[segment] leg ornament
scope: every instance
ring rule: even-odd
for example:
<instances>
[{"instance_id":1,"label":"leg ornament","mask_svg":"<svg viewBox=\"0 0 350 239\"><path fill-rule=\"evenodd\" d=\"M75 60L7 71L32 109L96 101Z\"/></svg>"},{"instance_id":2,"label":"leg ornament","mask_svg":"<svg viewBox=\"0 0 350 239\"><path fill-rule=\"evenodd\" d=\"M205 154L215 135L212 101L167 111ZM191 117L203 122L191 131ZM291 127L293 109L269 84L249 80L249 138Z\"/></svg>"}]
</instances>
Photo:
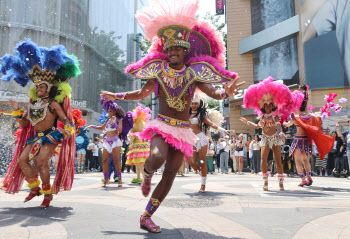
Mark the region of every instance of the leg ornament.
<instances>
[{"instance_id":1,"label":"leg ornament","mask_svg":"<svg viewBox=\"0 0 350 239\"><path fill-rule=\"evenodd\" d=\"M307 174L307 186L311 186L313 182L311 175L311 171L308 171Z\"/></svg>"},{"instance_id":2,"label":"leg ornament","mask_svg":"<svg viewBox=\"0 0 350 239\"><path fill-rule=\"evenodd\" d=\"M41 205L40 206L40 207L44 207L45 208L49 206L51 201L52 201L53 197L52 193L51 192L51 185L49 184L43 184L42 186L42 190L40 191L43 195L44 193L44 199Z\"/></svg>"},{"instance_id":3,"label":"leg ornament","mask_svg":"<svg viewBox=\"0 0 350 239\"><path fill-rule=\"evenodd\" d=\"M207 177L205 177L201 176L201 187L199 191L199 193L204 193L205 192L205 188L206 182Z\"/></svg>"},{"instance_id":4,"label":"leg ornament","mask_svg":"<svg viewBox=\"0 0 350 239\"><path fill-rule=\"evenodd\" d=\"M262 173L263 178L264 182L263 190L266 191L268 191L268 178L270 174L269 172L265 173Z\"/></svg>"},{"instance_id":5,"label":"leg ornament","mask_svg":"<svg viewBox=\"0 0 350 239\"><path fill-rule=\"evenodd\" d=\"M284 191L284 187L283 184L284 178L287 176L284 174L277 174L277 176L279 183L279 189L280 191Z\"/></svg>"},{"instance_id":6,"label":"leg ornament","mask_svg":"<svg viewBox=\"0 0 350 239\"><path fill-rule=\"evenodd\" d=\"M298 174L302 181L298 186L302 187L308 184L306 180L305 179L305 175L302 173L298 173Z\"/></svg>"},{"instance_id":7,"label":"leg ornament","mask_svg":"<svg viewBox=\"0 0 350 239\"><path fill-rule=\"evenodd\" d=\"M41 194L40 192L41 188L39 187L40 183L40 180L36 178L32 179L25 179L28 183L27 187L31 189L31 190L29 194L25 199L24 202L27 202L34 198L36 196L40 196Z\"/></svg>"},{"instance_id":8,"label":"leg ornament","mask_svg":"<svg viewBox=\"0 0 350 239\"><path fill-rule=\"evenodd\" d=\"M150 174L145 171L144 172L144 179L141 186L142 193L146 198L150 192L151 188L151 180L154 174Z\"/></svg>"},{"instance_id":9,"label":"leg ornament","mask_svg":"<svg viewBox=\"0 0 350 239\"><path fill-rule=\"evenodd\" d=\"M122 187L122 173L117 173L118 181L118 187Z\"/></svg>"},{"instance_id":10,"label":"leg ornament","mask_svg":"<svg viewBox=\"0 0 350 239\"><path fill-rule=\"evenodd\" d=\"M160 203L158 199L151 198L148 203L144 214L140 216L140 227L149 231L153 233L157 233L161 232L161 231L160 227L155 224L152 220L151 217L158 208L160 205Z\"/></svg>"}]
</instances>

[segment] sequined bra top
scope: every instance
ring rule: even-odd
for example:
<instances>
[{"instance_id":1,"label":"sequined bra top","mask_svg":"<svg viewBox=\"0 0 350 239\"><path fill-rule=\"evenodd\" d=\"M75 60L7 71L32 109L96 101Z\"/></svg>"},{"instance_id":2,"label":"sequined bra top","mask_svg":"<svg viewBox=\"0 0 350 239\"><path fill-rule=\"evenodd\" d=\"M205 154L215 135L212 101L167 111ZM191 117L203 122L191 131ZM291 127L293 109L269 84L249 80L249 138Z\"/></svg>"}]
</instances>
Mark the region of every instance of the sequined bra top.
<instances>
[{"instance_id":1,"label":"sequined bra top","mask_svg":"<svg viewBox=\"0 0 350 239\"><path fill-rule=\"evenodd\" d=\"M110 123L108 122L112 119L110 118L109 117L105 126L105 130L106 132L115 131L119 128L118 122L118 118L117 117L116 123Z\"/></svg>"},{"instance_id":2,"label":"sequined bra top","mask_svg":"<svg viewBox=\"0 0 350 239\"><path fill-rule=\"evenodd\" d=\"M276 125L280 124L279 119L276 123L275 118L275 116L270 117L272 118L266 119L268 118L264 115L263 115L260 120L258 124L261 128L268 127L268 128L278 126Z\"/></svg>"}]
</instances>

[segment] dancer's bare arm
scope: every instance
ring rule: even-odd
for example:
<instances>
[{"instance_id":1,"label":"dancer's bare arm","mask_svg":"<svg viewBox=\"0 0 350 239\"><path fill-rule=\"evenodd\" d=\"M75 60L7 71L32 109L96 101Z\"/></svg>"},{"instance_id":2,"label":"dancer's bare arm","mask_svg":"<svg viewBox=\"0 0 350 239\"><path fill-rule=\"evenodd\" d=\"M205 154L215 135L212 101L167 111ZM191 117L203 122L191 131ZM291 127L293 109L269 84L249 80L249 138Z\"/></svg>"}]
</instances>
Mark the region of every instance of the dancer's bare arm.
<instances>
[{"instance_id":1,"label":"dancer's bare arm","mask_svg":"<svg viewBox=\"0 0 350 239\"><path fill-rule=\"evenodd\" d=\"M27 118L27 112L25 112L22 116L22 118L18 120L19 125L22 127L27 127L29 124L29 120ZM19 106L18 102L14 101L11 99L9 99L10 104L14 111L15 111L19 110Z\"/></svg>"},{"instance_id":2,"label":"dancer's bare arm","mask_svg":"<svg viewBox=\"0 0 350 239\"><path fill-rule=\"evenodd\" d=\"M124 100L139 100L144 98L148 96L153 92L154 92L156 84L156 79L151 79L147 81L147 82L141 89L133 91L127 92L125 94ZM117 98L117 93L114 93L106 91L101 91L100 98L105 102L111 100L116 100Z\"/></svg>"},{"instance_id":3,"label":"dancer's bare arm","mask_svg":"<svg viewBox=\"0 0 350 239\"><path fill-rule=\"evenodd\" d=\"M240 118L241 121L249 126L251 126L257 129L261 128L260 127L259 125L254 123L250 121L249 121L243 117Z\"/></svg>"},{"instance_id":4,"label":"dancer's bare arm","mask_svg":"<svg viewBox=\"0 0 350 239\"><path fill-rule=\"evenodd\" d=\"M58 117L58 119L66 125L68 125L70 124L69 120L63 110L60 104L54 101L52 101L50 105L50 106L56 113ZM68 130L62 129L67 133L64 134L66 139L69 137L70 137L70 132Z\"/></svg>"},{"instance_id":5,"label":"dancer's bare arm","mask_svg":"<svg viewBox=\"0 0 350 239\"><path fill-rule=\"evenodd\" d=\"M196 85L198 88L210 97L216 99L216 100L220 100L223 99L222 92L222 90L216 89L213 85L201 82L197 82ZM223 83L223 88L224 86L226 96L233 96L238 93L236 92L238 91L240 86L244 85L247 82L241 82L237 84L237 82L239 78L236 78L236 79L230 82L228 86L226 83Z\"/></svg>"},{"instance_id":6,"label":"dancer's bare arm","mask_svg":"<svg viewBox=\"0 0 350 239\"><path fill-rule=\"evenodd\" d=\"M105 129L106 121L105 121L103 125L99 126L93 127L95 125L91 125L87 126L87 129L93 128L97 130L104 130Z\"/></svg>"},{"instance_id":7,"label":"dancer's bare arm","mask_svg":"<svg viewBox=\"0 0 350 239\"><path fill-rule=\"evenodd\" d=\"M219 126L214 123L206 116L205 116L203 120L204 123L217 130L218 130L220 126ZM223 132L227 134L230 132L227 130L226 130Z\"/></svg>"},{"instance_id":8,"label":"dancer's bare arm","mask_svg":"<svg viewBox=\"0 0 350 239\"><path fill-rule=\"evenodd\" d=\"M283 124L284 126L289 127L295 124L295 120L291 120L287 122L284 122Z\"/></svg>"}]
</instances>

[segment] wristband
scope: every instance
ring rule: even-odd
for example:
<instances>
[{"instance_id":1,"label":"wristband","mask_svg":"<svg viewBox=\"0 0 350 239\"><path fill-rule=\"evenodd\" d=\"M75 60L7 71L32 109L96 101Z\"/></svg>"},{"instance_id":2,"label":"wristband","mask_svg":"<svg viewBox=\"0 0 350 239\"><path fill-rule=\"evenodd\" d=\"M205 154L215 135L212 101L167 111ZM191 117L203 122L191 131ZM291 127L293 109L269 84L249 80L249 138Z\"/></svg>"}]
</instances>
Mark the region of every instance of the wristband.
<instances>
[{"instance_id":1,"label":"wristband","mask_svg":"<svg viewBox=\"0 0 350 239\"><path fill-rule=\"evenodd\" d=\"M217 130L222 133L226 132L225 131L225 129L221 127L217 127L219 128Z\"/></svg>"},{"instance_id":2,"label":"wristband","mask_svg":"<svg viewBox=\"0 0 350 239\"><path fill-rule=\"evenodd\" d=\"M282 132L280 132L279 135L285 137L286 138L285 134Z\"/></svg>"},{"instance_id":3,"label":"wristband","mask_svg":"<svg viewBox=\"0 0 350 239\"><path fill-rule=\"evenodd\" d=\"M119 93L116 93L115 96L116 100L125 100L125 98L128 93L129 92L123 92Z\"/></svg>"},{"instance_id":4,"label":"wristband","mask_svg":"<svg viewBox=\"0 0 350 239\"><path fill-rule=\"evenodd\" d=\"M24 109L19 109L17 110L12 112L12 116L17 119L21 119L24 111Z\"/></svg>"},{"instance_id":5,"label":"wristband","mask_svg":"<svg viewBox=\"0 0 350 239\"><path fill-rule=\"evenodd\" d=\"M223 99L228 99L229 97L225 91L225 89L222 89L220 95L222 100Z\"/></svg>"},{"instance_id":6,"label":"wristband","mask_svg":"<svg viewBox=\"0 0 350 239\"><path fill-rule=\"evenodd\" d=\"M95 125L91 125L91 128L96 129L97 129L97 126Z\"/></svg>"},{"instance_id":7,"label":"wristband","mask_svg":"<svg viewBox=\"0 0 350 239\"><path fill-rule=\"evenodd\" d=\"M251 121L247 121L246 125L247 123L248 127L250 123L253 123Z\"/></svg>"}]
</instances>

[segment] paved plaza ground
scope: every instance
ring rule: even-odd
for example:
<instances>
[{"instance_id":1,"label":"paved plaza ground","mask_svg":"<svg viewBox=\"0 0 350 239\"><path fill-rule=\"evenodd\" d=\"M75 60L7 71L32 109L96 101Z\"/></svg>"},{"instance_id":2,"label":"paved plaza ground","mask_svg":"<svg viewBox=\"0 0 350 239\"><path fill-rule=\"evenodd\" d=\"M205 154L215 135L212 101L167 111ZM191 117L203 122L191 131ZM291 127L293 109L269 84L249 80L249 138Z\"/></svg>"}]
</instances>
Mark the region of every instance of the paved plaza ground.
<instances>
[{"instance_id":1,"label":"paved plaza ground","mask_svg":"<svg viewBox=\"0 0 350 239\"><path fill-rule=\"evenodd\" d=\"M154 221L162 227L162 233L158 234L149 233L139 228L139 216L143 211L149 199L142 196L139 185L134 185L130 183L135 174L123 174L125 182L123 188L118 188L116 183L110 183L106 189L100 187L101 173L76 174L72 191L61 193L55 196L50 207L46 209L39 208L43 197L38 197L27 203L22 201L29 192L25 189L13 196L0 191L0 239L40 238L69 239L81 238L85 239L94 238L126 238L130 239L139 238L167 238L171 239L184 238L194 239L213 238L264 238L268 239L311 238L337 238L341 239L350 238L350 180L342 178L324 177L314 177L314 183L311 187L301 188L296 185L300 182L298 178L286 178L284 192L278 191L278 185L276 177L270 178L269 191L265 193L262 189L263 181L259 176L250 174L240 175L229 174L208 175L207 186L207 192L201 195L197 192L200 186L200 177L195 174L187 174L183 177L177 176L171 191L154 216ZM152 186L154 187L161 177L155 174Z\"/></svg>"}]
</instances>

